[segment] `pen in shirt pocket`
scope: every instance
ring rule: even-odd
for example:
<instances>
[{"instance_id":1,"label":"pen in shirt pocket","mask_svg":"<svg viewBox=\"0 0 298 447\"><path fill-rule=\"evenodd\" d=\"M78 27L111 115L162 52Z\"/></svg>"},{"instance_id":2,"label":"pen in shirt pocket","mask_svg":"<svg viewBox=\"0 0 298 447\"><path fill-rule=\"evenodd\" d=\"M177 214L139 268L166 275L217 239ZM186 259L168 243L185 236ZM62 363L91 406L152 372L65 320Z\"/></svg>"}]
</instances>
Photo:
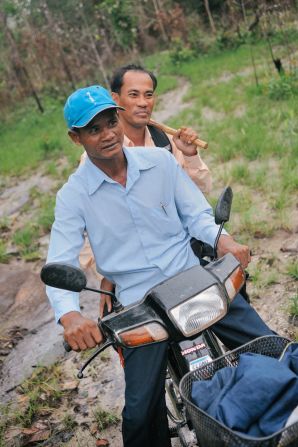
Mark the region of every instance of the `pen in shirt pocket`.
<instances>
[{"instance_id":1,"label":"pen in shirt pocket","mask_svg":"<svg viewBox=\"0 0 298 447\"><path fill-rule=\"evenodd\" d=\"M160 202L161 207L166 215L167 215L166 206L164 203Z\"/></svg>"}]
</instances>

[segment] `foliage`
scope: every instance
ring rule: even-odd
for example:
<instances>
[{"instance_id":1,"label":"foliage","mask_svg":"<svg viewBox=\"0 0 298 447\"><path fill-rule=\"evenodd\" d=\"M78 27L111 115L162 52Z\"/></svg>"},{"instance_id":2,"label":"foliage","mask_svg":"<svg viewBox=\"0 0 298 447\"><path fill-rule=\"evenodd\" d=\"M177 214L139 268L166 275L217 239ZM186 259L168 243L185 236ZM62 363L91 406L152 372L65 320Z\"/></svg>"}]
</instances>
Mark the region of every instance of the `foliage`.
<instances>
[{"instance_id":1,"label":"foliage","mask_svg":"<svg viewBox=\"0 0 298 447\"><path fill-rule=\"evenodd\" d=\"M93 411L93 415L99 430L100 431L101 431L108 427L112 425L116 425L119 421L119 420L118 416L110 412L108 412L100 408L98 408Z\"/></svg>"},{"instance_id":2,"label":"foliage","mask_svg":"<svg viewBox=\"0 0 298 447\"><path fill-rule=\"evenodd\" d=\"M271 79L268 85L268 94L270 99L277 100L285 100L290 98L295 95L298 95L298 76L291 75L287 75L283 74L278 78Z\"/></svg>"},{"instance_id":3,"label":"foliage","mask_svg":"<svg viewBox=\"0 0 298 447\"><path fill-rule=\"evenodd\" d=\"M136 10L133 1L125 0L104 0L94 7L101 13L106 11L106 17L108 17L113 31L114 37L118 44L125 49L129 49L135 45L137 36L137 23Z\"/></svg>"},{"instance_id":4,"label":"foliage","mask_svg":"<svg viewBox=\"0 0 298 447\"><path fill-rule=\"evenodd\" d=\"M108 78L113 66L141 59L141 53L151 53L159 48L169 49L174 65L179 67L183 62L191 60L195 55L203 55L210 51L236 49L245 42L256 43L260 39L262 28L269 22L271 27L266 31L273 45L290 45L297 40L297 31L295 27L295 19L296 9L287 2L277 2L276 15L264 0L258 1L258 6L241 2L223 2L219 0L193 0L186 2L175 0L165 0L140 2L136 0L107 0L87 2L80 0L49 1L41 0L2 0L0 7L1 30L0 35L0 99L7 109L15 104L19 105L21 99L30 97L41 112L48 109L45 98L51 97L62 102L69 92L82 85L98 82L108 84ZM56 143L55 139L41 147L47 155ZM256 22L249 32L247 20ZM261 14L257 20L257 9ZM288 12L293 12L292 18Z\"/></svg>"},{"instance_id":5,"label":"foliage","mask_svg":"<svg viewBox=\"0 0 298 447\"><path fill-rule=\"evenodd\" d=\"M71 414L66 414L64 417L62 422L65 430L68 431L73 431L76 426L78 425L76 421L74 416Z\"/></svg>"},{"instance_id":6,"label":"foliage","mask_svg":"<svg viewBox=\"0 0 298 447\"><path fill-rule=\"evenodd\" d=\"M29 169L33 170L37 168L44 159L57 161L63 155L68 157L77 152L77 158L79 158L78 152L70 141L67 135L67 130L62 115L62 107L59 101L56 102L51 99L47 99L44 103L49 105L47 110L42 116L38 111L32 110L33 105L31 101L27 101L18 107L18 109L11 115L6 117L6 121L0 123L1 142L0 159L0 175L19 175L26 172Z\"/></svg>"},{"instance_id":7,"label":"foliage","mask_svg":"<svg viewBox=\"0 0 298 447\"><path fill-rule=\"evenodd\" d=\"M67 400L72 389L68 389L64 387L64 383L61 365L55 363L51 366L37 366L31 376L26 380L17 388L18 398L7 405L0 405L0 447L6 447L5 434L9 428L31 428L36 421L43 420L45 415L51 413L53 409L61 407ZM66 412L62 422L62 429L68 431L73 431L77 424L73 415ZM49 421L49 427L53 422ZM56 444L55 439L52 441Z\"/></svg>"},{"instance_id":8,"label":"foliage","mask_svg":"<svg viewBox=\"0 0 298 447\"><path fill-rule=\"evenodd\" d=\"M296 294L296 295L290 298L289 311L291 317L297 318L298 316L298 294Z\"/></svg>"},{"instance_id":9,"label":"foliage","mask_svg":"<svg viewBox=\"0 0 298 447\"><path fill-rule=\"evenodd\" d=\"M288 275L295 279L296 280L298 280L298 261L291 261L287 266L286 270Z\"/></svg>"},{"instance_id":10,"label":"foliage","mask_svg":"<svg viewBox=\"0 0 298 447\"><path fill-rule=\"evenodd\" d=\"M7 254L7 250L4 242L2 241L0 241L0 263L8 263L9 261L9 255Z\"/></svg>"},{"instance_id":11,"label":"foliage","mask_svg":"<svg viewBox=\"0 0 298 447\"><path fill-rule=\"evenodd\" d=\"M53 223L54 219L54 215L55 197L52 195L42 196L40 203L40 207L39 216L37 222L38 225L42 230L45 234L49 232Z\"/></svg>"},{"instance_id":12,"label":"foliage","mask_svg":"<svg viewBox=\"0 0 298 447\"><path fill-rule=\"evenodd\" d=\"M59 365L55 364L48 367L37 367L31 377L23 382L19 388L19 392L28 398L28 399L25 409L20 409L15 414L15 422L23 427L30 427L33 422L44 408L54 408L58 406L61 401L63 392L60 389L59 382L61 378L61 370Z\"/></svg>"},{"instance_id":13,"label":"foliage","mask_svg":"<svg viewBox=\"0 0 298 447\"><path fill-rule=\"evenodd\" d=\"M197 23L194 23L190 28L188 32L187 39L189 45L194 55L202 55L206 54L211 50L213 45L214 45L214 40L206 33L201 30L197 25Z\"/></svg>"},{"instance_id":14,"label":"foliage","mask_svg":"<svg viewBox=\"0 0 298 447\"><path fill-rule=\"evenodd\" d=\"M216 40L216 44L219 50L232 50L238 48L240 45L244 43L244 39L238 34L235 33L230 31L224 31L219 33L218 34Z\"/></svg>"},{"instance_id":15,"label":"foliage","mask_svg":"<svg viewBox=\"0 0 298 447\"><path fill-rule=\"evenodd\" d=\"M11 422L10 411L10 405L5 405L1 404L0 407L0 447L5 447L5 433Z\"/></svg>"},{"instance_id":16,"label":"foliage","mask_svg":"<svg viewBox=\"0 0 298 447\"><path fill-rule=\"evenodd\" d=\"M179 38L175 38L172 42L172 48L169 54L170 54L170 59L175 66L178 66L185 62L190 61L194 56L194 52Z\"/></svg>"},{"instance_id":17,"label":"foliage","mask_svg":"<svg viewBox=\"0 0 298 447\"><path fill-rule=\"evenodd\" d=\"M38 249L38 235L37 230L35 226L31 224L27 224L25 227L16 231L13 236L13 241L20 250L20 254L25 260L30 261L35 260L39 258Z\"/></svg>"},{"instance_id":18,"label":"foliage","mask_svg":"<svg viewBox=\"0 0 298 447\"><path fill-rule=\"evenodd\" d=\"M57 153L61 152L62 148L60 141L57 139L53 139L51 140L46 137L45 138L41 143L41 146L42 158L47 159L52 157L56 155L57 157Z\"/></svg>"}]
</instances>

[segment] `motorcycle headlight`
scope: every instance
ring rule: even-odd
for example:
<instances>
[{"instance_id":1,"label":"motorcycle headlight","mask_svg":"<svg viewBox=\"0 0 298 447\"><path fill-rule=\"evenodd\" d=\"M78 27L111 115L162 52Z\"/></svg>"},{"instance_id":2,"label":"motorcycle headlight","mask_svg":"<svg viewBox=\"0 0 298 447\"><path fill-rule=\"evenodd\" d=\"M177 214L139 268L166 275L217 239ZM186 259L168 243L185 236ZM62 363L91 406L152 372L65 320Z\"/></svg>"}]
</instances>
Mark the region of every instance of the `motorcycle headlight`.
<instances>
[{"instance_id":1,"label":"motorcycle headlight","mask_svg":"<svg viewBox=\"0 0 298 447\"><path fill-rule=\"evenodd\" d=\"M226 300L222 295L218 286L214 285L181 304L173 308L169 312L172 319L186 337L194 335L202 331L222 318L227 313L227 304Z\"/></svg>"},{"instance_id":2,"label":"motorcycle headlight","mask_svg":"<svg viewBox=\"0 0 298 447\"><path fill-rule=\"evenodd\" d=\"M118 332L118 336L122 344L128 347L134 347L163 341L168 339L168 334L164 327L159 324L160 323L155 322L151 322L119 333Z\"/></svg>"}]
</instances>

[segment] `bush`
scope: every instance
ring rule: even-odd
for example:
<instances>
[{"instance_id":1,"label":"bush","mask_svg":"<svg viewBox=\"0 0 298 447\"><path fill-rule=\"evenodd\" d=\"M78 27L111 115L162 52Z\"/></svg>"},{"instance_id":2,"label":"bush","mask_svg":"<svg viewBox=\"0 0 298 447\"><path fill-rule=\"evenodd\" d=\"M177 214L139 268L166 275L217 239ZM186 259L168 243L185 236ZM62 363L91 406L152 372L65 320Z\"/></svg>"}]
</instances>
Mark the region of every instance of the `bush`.
<instances>
[{"instance_id":1,"label":"bush","mask_svg":"<svg viewBox=\"0 0 298 447\"><path fill-rule=\"evenodd\" d=\"M172 48L169 54L171 62L175 65L178 66L182 63L189 61L194 58L194 53L180 38L176 38L172 40Z\"/></svg>"},{"instance_id":2,"label":"bush","mask_svg":"<svg viewBox=\"0 0 298 447\"><path fill-rule=\"evenodd\" d=\"M193 27L189 30L187 39L191 49L194 55L203 55L208 53L214 44L214 41L211 40L207 33L202 32L198 29L194 27Z\"/></svg>"},{"instance_id":3,"label":"bush","mask_svg":"<svg viewBox=\"0 0 298 447\"><path fill-rule=\"evenodd\" d=\"M268 85L268 94L271 99L276 100L284 100L288 99L294 95L298 93L298 79L293 75L282 75L280 78L271 80Z\"/></svg>"},{"instance_id":4,"label":"bush","mask_svg":"<svg viewBox=\"0 0 298 447\"><path fill-rule=\"evenodd\" d=\"M234 49L238 48L239 46L245 42L245 37L234 33L233 32L229 32L225 31L227 32L222 32L218 34L216 40L216 44L219 50Z\"/></svg>"}]
</instances>

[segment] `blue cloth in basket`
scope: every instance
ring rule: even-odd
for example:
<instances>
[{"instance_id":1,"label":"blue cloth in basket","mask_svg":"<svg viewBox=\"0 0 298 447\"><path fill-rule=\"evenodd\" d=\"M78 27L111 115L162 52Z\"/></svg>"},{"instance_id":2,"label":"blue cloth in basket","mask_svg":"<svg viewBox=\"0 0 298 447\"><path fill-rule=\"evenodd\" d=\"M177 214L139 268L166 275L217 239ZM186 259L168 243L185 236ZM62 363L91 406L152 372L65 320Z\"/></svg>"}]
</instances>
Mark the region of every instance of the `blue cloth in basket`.
<instances>
[{"instance_id":1,"label":"blue cloth in basket","mask_svg":"<svg viewBox=\"0 0 298 447\"><path fill-rule=\"evenodd\" d=\"M193 382L191 396L194 403L207 413L231 429L256 437L268 436L283 428L290 414L298 404L298 344L290 344L280 360L259 354L247 353L240 355L238 367L227 367L217 371L211 380Z\"/></svg>"}]
</instances>

